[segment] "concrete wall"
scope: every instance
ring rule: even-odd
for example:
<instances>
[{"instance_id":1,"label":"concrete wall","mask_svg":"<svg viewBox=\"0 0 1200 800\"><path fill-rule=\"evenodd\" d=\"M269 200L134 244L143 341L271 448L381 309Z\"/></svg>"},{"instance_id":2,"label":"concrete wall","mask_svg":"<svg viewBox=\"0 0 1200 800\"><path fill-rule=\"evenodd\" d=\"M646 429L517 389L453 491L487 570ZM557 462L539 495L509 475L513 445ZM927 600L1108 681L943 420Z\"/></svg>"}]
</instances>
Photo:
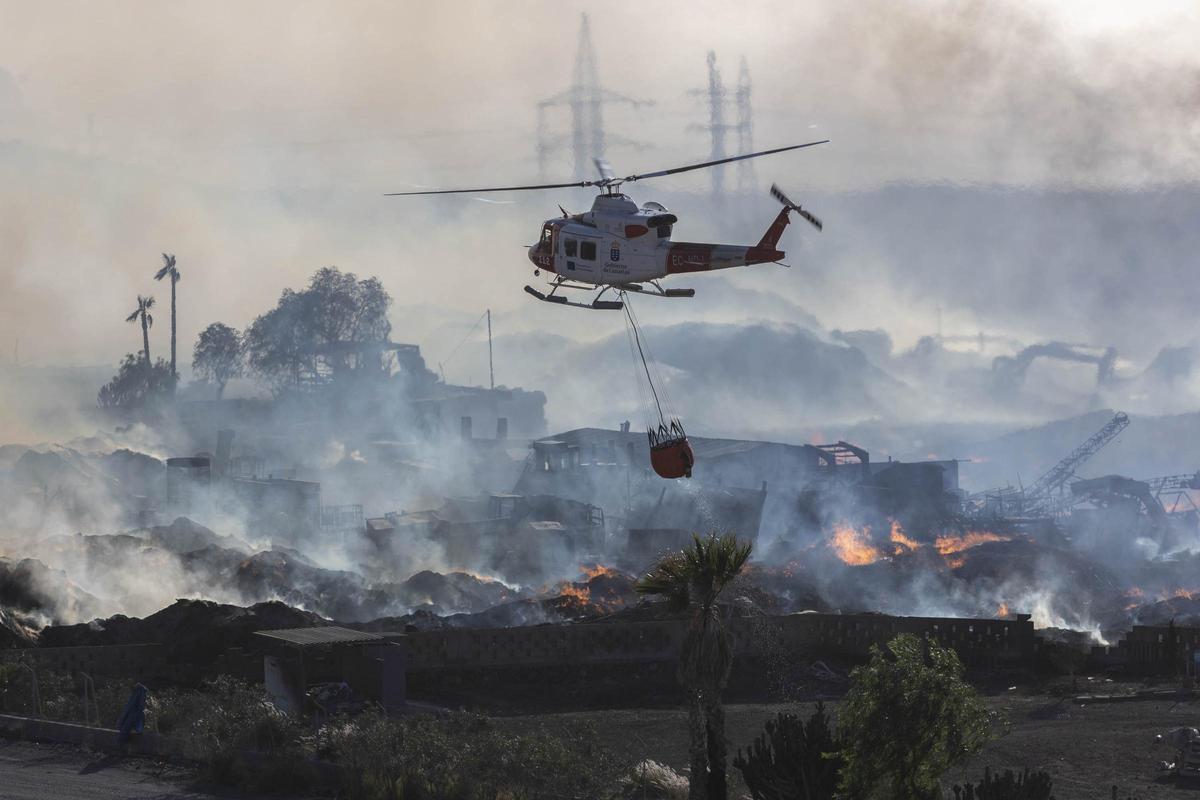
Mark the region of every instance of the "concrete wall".
<instances>
[{"instance_id":1,"label":"concrete wall","mask_svg":"<svg viewBox=\"0 0 1200 800\"><path fill-rule=\"evenodd\" d=\"M835 656L865 657L873 643L881 645L900 633L926 634L957 651L966 665L984 669L1033 661L1040 647L1031 622L985 619L925 618L873 615L796 614L784 616L734 619L731 625L737 656L762 656L776 650L805 653L808 657ZM683 620L647 622L574 624L479 630L465 629L408 633L408 671L444 669L569 664L633 663L677 659L687 628Z\"/></svg>"},{"instance_id":2,"label":"concrete wall","mask_svg":"<svg viewBox=\"0 0 1200 800\"><path fill-rule=\"evenodd\" d=\"M72 672L78 670L93 676L130 677L142 680L169 679L174 677L174 670L167 662L165 646L160 644L127 644L123 645L79 646L0 650L0 661L9 662L24 661L42 670Z\"/></svg>"},{"instance_id":3,"label":"concrete wall","mask_svg":"<svg viewBox=\"0 0 1200 800\"><path fill-rule=\"evenodd\" d=\"M1193 674L1195 661L1192 654L1200 648L1200 627L1175 626L1173 633L1167 625L1155 626L1136 626L1117 644L1115 661L1134 673L1149 674L1170 673ZM1173 647L1167 640L1172 634L1176 638ZM1173 652L1174 663L1168 663Z\"/></svg>"},{"instance_id":4,"label":"concrete wall","mask_svg":"<svg viewBox=\"0 0 1200 800\"><path fill-rule=\"evenodd\" d=\"M128 753L163 756L181 756L185 754L183 743L179 740L148 731L131 737L127 743L119 743L116 729L103 728L4 714L0 714L0 736L31 741L50 741L76 745L112 753Z\"/></svg>"}]
</instances>

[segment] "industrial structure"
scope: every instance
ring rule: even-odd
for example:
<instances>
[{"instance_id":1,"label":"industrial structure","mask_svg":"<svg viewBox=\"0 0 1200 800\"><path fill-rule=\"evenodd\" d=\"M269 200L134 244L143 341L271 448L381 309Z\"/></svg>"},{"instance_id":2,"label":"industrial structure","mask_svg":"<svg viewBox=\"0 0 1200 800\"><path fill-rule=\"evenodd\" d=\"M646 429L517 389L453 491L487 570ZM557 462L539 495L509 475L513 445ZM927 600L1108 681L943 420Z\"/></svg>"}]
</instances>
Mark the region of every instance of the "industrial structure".
<instances>
[{"instance_id":1,"label":"industrial structure","mask_svg":"<svg viewBox=\"0 0 1200 800\"><path fill-rule=\"evenodd\" d=\"M703 99L708 113L708 120L705 124L694 123L688 126L690 130L706 131L710 138L710 159L715 161L727 157L726 134L736 135L737 153L753 152L753 124L751 98L752 87L748 64L744 56L740 61L737 89L731 93L725 87L720 71L717 66L715 50L707 53L707 84L705 88L690 90L689 95ZM737 189L738 193L749 193L757 188L756 175L751 161L738 162ZM717 166L711 172L712 194L719 197L725 191L723 166ZM735 104L736 122L728 124L725 120L725 108L731 101Z\"/></svg>"},{"instance_id":2,"label":"industrial structure","mask_svg":"<svg viewBox=\"0 0 1200 800\"><path fill-rule=\"evenodd\" d=\"M1101 387L1111 384L1115 378L1114 369L1118 354L1114 347L1100 347L1052 341L1033 345L1024 348L1014 356L998 356L993 359L992 368L995 387L1000 392L1009 393L1017 391L1023 384L1028 370L1037 359L1046 358L1075 363L1094 364L1096 368L1096 386ZM983 348L983 339L980 333L980 352Z\"/></svg>"},{"instance_id":3,"label":"industrial structure","mask_svg":"<svg viewBox=\"0 0 1200 800\"><path fill-rule=\"evenodd\" d=\"M588 15L584 13L581 17L578 45L571 83L566 89L537 103L537 153L539 174L544 176L551 155L569 139L573 160L573 176L581 180L594 175L593 159L605 159L607 145L611 143L636 144L632 141L605 130L603 109L606 104L624 105L635 108L653 105L652 100L634 98L608 90L601 85L598 76L595 50L592 42ZM553 108L565 108L570 111L570 136L551 134L547 115Z\"/></svg>"},{"instance_id":4,"label":"industrial structure","mask_svg":"<svg viewBox=\"0 0 1200 800\"><path fill-rule=\"evenodd\" d=\"M969 497L967 508L969 514L977 518L1053 518L1068 513L1075 499L1068 487L1078 470L1098 452L1117 437L1129 423L1128 415L1118 411L1108 422L1028 487L1003 487L986 490Z\"/></svg>"}]
</instances>

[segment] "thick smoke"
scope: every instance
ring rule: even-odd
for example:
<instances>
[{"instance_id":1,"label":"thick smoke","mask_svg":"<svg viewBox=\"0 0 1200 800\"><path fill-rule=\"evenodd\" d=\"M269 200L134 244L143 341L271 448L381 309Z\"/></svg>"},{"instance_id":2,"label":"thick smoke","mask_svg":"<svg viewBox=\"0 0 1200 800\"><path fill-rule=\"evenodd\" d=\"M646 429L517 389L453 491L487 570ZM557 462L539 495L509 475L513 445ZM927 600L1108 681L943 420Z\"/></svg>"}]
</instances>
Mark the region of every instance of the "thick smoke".
<instances>
[{"instance_id":1,"label":"thick smoke","mask_svg":"<svg viewBox=\"0 0 1200 800\"><path fill-rule=\"evenodd\" d=\"M558 201L578 212L590 195L514 196L510 205L465 198L397 201L379 194L416 187L534 180L534 104L568 82L578 19L559 3L540 2L518 13L481 3L455 12L409 4L341 8L268 3L234 15L205 7L14 8L0 39L0 362L0 440L24 445L0 453L5 502L0 534L8 558L36 557L52 571L20 573L59 588L31 594L44 617L72 621L115 611L143 614L182 594L243 603L276 597L333 616L399 613L421 603L418 591L377 599L416 572L486 564L450 564L439 542L418 535L383 560L362 540L339 542L298 531L262 531L241 507L204 520L216 537L173 536L136 523L135 479L104 461L123 447L155 459L215 449L215 427L179 420L116 431L94 413L94 390L140 335L122 322L138 292L160 294L152 354L167 353L165 292L150 280L162 250L177 252L181 270L179 347L185 361L198 331L216 319L240 328L324 264L379 277L396 298L395 338L414 342L456 382L482 385L490 367L480 332L455 351L484 308L494 309L497 382L547 391L550 429L642 422L622 321L529 303L524 249ZM672 20L671 48L637 6L591 10L605 84L660 101L650 115L614 109L608 124L647 142L641 150L610 140L619 171L661 167L708 155L708 142L686 128L704 117L683 92L702 83L705 50L716 48L730 84L737 55L746 54L755 79L756 144L830 137L834 144L755 165L762 185L774 179L827 220L824 233L793 227L785 236L791 271L770 265L725 276L689 276L695 301L635 301L649 340L690 431L797 441L857 441L879 458L970 457L963 484L975 489L1035 477L1095 428L1112 407L1135 413L1135 426L1088 468L1143 477L1194 470L1199 378L1191 323L1197 295L1189 271L1196 249L1195 18L1164 12L1143 23L1114 3L1080 23L1058 4L1015 6L953 1L902 9L888 3L798 5L779 1L752 10L665 4L655 17ZM255 430L240 431L238 445L265 457L270 472L321 481L324 503L362 503L369 514L432 509L454 494L510 490L525 457L519 446L495 473L476 468L455 435L425 436L384 409L346 404L330 419L289 406ZM1041 541L1008 586L930 568L878 576L877 607L912 613L983 613L1014 597L1043 624L1100 627L1105 610L1064 604L1053 576L1076 563L1061 543ZM660 199L679 214L678 239L755 242L776 210L767 196L708 198L703 175L632 186L637 200ZM1118 351L1110 381L1087 365L1039 360L1017 381L1001 381L996 360L1049 341ZM835 524L866 525L836 501L805 539L795 518L769 517L763 542L784 541L778 563L823 550ZM1093 541L1089 552L1107 566L1119 550ZM566 177L573 164L559 151L548 166ZM252 404L260 389L243 385L230 393ZM377 446L384 427L401 440ZM838 583L819 586L836 603ZM929 542L905 558L927 558Z\"/></svg>"}]
</instances>

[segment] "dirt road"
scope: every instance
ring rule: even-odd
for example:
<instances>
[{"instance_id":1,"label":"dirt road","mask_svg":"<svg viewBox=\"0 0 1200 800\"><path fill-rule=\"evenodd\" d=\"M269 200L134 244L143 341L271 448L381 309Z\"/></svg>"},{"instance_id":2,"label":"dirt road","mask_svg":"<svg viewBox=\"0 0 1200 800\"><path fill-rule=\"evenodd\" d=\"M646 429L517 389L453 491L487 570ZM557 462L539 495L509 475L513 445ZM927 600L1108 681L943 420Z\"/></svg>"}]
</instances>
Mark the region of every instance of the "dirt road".
<instances>
[{"instance_id":1,"label":"dirt road","mask_svg":"<svg viewBox=\"0 0 1200 800\"><path fill-rule=\"evenodd\" d=\"M0 740L0 796L7 800L132 800L146 798L169 800L186 798L200 800L218 796L190 790L188 785L192 776L190 770L141 758L124 758L84 752L72 746Z\"/></svg>"}]
</instances>

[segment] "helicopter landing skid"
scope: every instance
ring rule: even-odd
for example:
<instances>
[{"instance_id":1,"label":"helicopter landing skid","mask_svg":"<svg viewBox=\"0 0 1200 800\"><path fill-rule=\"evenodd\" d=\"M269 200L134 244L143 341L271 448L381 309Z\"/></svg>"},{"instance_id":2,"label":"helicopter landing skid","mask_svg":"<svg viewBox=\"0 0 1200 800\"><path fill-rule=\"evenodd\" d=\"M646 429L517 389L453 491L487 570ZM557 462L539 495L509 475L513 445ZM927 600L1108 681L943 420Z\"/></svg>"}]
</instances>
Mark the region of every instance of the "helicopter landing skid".
<instances>
[{"instance_id":1,"label":"helicopter landing skid","mask_svg":"<svg viewBox=\"0 0 1200 800\"><path fill-rule=\"evenodd\" d=\"M624 306L623 301L606 301L599 299L603 291L599 294L589 303L575 302L554 293L560 286L555 284L550 293L546 294L526 285L525 291L539 300L556 304L595 310L621 310ZM566 287L570 288L583 288L581 287Z\"/></svg>"},{"instance_id":2,"label":"helicopter landing skid","mask_svg":"<svg viewBox=\"0 0 1200 800\"><path fill-rule=\"evenodd\" d=\"M634 292L654 296L671 298L674 297L683 297L690 298L695 296L695 290L690 288L679 289L671 288L664 288L655 281L648 281L649 289L645 285L636 283L618 284L617 288L622 291Z\"/></svg>"}]
</instances>

